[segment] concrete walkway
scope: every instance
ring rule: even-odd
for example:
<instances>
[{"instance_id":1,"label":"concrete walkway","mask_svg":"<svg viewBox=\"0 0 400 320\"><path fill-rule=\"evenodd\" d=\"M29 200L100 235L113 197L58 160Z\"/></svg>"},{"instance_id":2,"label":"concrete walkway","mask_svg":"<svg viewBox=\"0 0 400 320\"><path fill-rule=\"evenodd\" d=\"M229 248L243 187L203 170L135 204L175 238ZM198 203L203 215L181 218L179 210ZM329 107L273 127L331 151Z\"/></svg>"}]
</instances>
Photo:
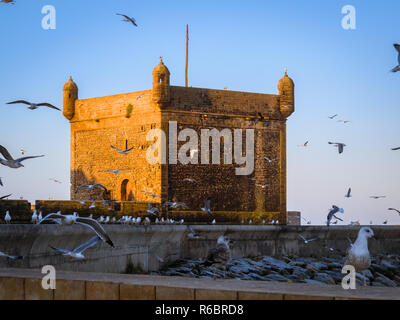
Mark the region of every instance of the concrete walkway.
<instances>
[{"instance_id":1,"label":"concrete walkway","mask_svg":"<svg viewBox=\"0 0 400 320\"><path fill-rule=\"evenodd\" d=\"M128 275L104 273L56 272L56 290L44 290L41 285L43 275L40 270L32 269L0 269L0 300L61 300L65 299L72 300L92 300L96 299L115 300L246 300L346 300L350 299L375 300L400 300L400 288L366 287L361 287L354 290L343 290L341 286L302 284L275 282L231 280L194 279L190 278L140 275Z\"/></svg>"}]
</instances>

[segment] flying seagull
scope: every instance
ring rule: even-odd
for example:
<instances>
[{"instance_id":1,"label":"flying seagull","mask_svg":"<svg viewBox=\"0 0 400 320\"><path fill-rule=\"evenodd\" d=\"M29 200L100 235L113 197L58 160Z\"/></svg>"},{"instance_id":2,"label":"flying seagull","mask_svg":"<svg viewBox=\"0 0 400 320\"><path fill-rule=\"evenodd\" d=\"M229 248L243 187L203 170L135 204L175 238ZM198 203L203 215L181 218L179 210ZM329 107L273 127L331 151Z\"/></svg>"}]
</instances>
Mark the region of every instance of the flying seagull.
<instances>
[{"instance_id":1,"label":"flying seagull","mask_svg":"<svg viewBox=\"0 0 400 320\"><path fill-rule=\"evenodd\" d=\"M76 216L75 214L71 215L62 215L61 212L53 213L49 214L37 223L40 224L44 221L48 220L57 222L59 224L64 225L68 225L79 224L88 227L94 231L101 239L112 247L114 247L114 245L110 238L105 231L101 225L95 220L90 218L80 217Z\"/></svg>"},{"instance_id":2,"label":"flying seagull","mask_svg":"<svg viewBox=\"0 0 400 320\"><path fill-rule=\"evenodd\" d=\"M348 198L352 197L351 192L351 188L349 188L347 193L346 193L345 197Z\"/></svg>"},{"instance_id":3,"label":"flying seagull","mask_svg":"<svg viewBox=\"0 0 400 320\"><path fill-rule=\"evenodd\" d=\"M152 207L152 206L149 202L148 205L148 209L145 211L153 215L157 215L158 212L159 214L159 209L156 207Z\"/></svg>"},{"instance_id":4,"label":"flying seagull","mask_svg":"<svg viewBox=\"0 0 400 320\"><path fill-rule=\"evenodd\" d=\"M307 147L309 142L310 141L307 141L303 144L298 146L301 147Z\"/></svg>"},{"instance_id":5,"label":"flying seagull","mask_svg":"<svg viewBox=\"0 0 400 320\"><path fill-rule=\"evenodd\" d=\"M121 154L128 155L128 152L134 149L133 147L129 149L121 150L111 145L111 149L112 148L117 151Z\"/></svg>"},{"instance_id":6,"label":"flying seagull","mask_svg":"<svg viewBox=\"0 0 400 320\"><path fill-rule=\"evenodd\" d=\"M130 22L135 26L138 27L134 18L129 17L123 14L121 14L117 13L117 15L123 16L125 18L121 21Z\"/></svg>"},{"instance_id":7,"label":"flying seagull","mask_svg":"<svg viewBox=\"0 0 400 320\"><path fill-rule=\"evenodd\" d=\"M400 215L400 210L393 208L388 208L388 210L395 211Z\"/></svg>"},{"instance_id":8,"label":"flying seagull","mask_svg":"<svg viewBox=\"0 0 400 320\"><path fill-rule=\"evenodd\" d=\"M312 241L319 239L317 238L307 239L303 236L300 234L298 235L301 237L305 244L307 244Z\"/></svg>"},{"instance_id":9,"label":"flying seagull","mask_svg":"<svg viewBox=\"0 0 400 320\"><path fill-rule=\"evenodd\" d=\"M332 121L336 116L337 118L338 114L336 114L332 116L329 116L329 117Z\"/></svg>"},{"instance_id":10,"label":"flying seagull","mask_svg":"<svg viewBox=\"0 0 400 320\"><path fill-rule=\"evenodd\" d=\"M163 208L165 206L167 206L173 209L180 207L182 207L186 209L190 209L189 208L184 202L172 202L168 201L163 204Z\"/></svg>"},{"instance_id":11,"label":"flying seagull","mask_svg":"<svg viewBox=\"0 0 400 320\"><path fill-rule=\"evenodd\" d=\"M356 241L352 244L350 244L350 248L348 249L346 258L345 265L351 265L355 268L358 273L364 270L369 268L371 264L371 259L370 254L368 248L368 239L375 236L373 230L369 227L362 227L359 232ZM366 285L366 280L364 276L364 285Z\"/></svg>"},{"instance_id":12,"label":"flying seagull","mask_svg":"<svg viewBox=\"0 0 400 320\"><path fill-rule=\"evenodd\" d=\"M101 184L94 184L90 185L86 184L82 184L84 185L79 186L75 192L75 193L79 193L77 192L83 189L87 190L91 190L95 188L101 188L105 190L103 191L108 191L108 189Z\"/></svg>"},{"instance_id":13,"label":"flying seagull","mask_svg":"<svg viewBox=\"0 0 400 320\"><path fill-rule=\"evenodd\" d=\"M60 109L51 104L47 103L39 103L37 104L33 103L23 100L19 100L10 102L6 103L8 104L24 104L29 105L28 109L33 110L38 109L38 107L42 106L46 106L50 108L55 109L59 111L61 111Z\"/></svg>"},{"instance_id":14,"label":"flying seagull","mask_svg":"<svg viewBox=\"0 0 400 320\"><path fill-rule=\"evenodd\" d=\"M370 198L375 199L386 198L386 196L370 196Z\"/></svg>"},{"instance_id":15,"label":"flying seagull","mask_svg":"<svg viewBox=\"0 0 400 320\"><path fill-rule=\"evenodd\" d=\"M157 198L161 199L162 198L150 192L145 191L141 191L148 194L154 199Z\"/></svg>"},{"instance_id":16,"label":"flying seagull","mask_svg":"<svg viewBox=\"0 0 400 320\"><path fill-rule=\"evenodd\" d=\"M201 210L210 214L211 214L211 200L212 199L208 198L204 201L204 206L205 207L201 208Z\"/></svg>"},{"instance_id":17,"label":"flying seagull","mask_svg":"<svg viewBox=\"0 0 400 320\"><path fill-rule=\"evenodd\" d=\"M0 145L0 152L3 156L6 159L1 159L0 157L0 164L16 169L17 168L23 167L25 166L20 163L25 160L30 159L41 157L45 156L44 155L36 156L31 156L14 159L10 154L6 148Z\"/></svg>"},{"instance_id":18,"label":"flying seagull","mask_svg":"<svg viewBox=\"0 0 400 320\"><path fill-rule=\"evenodd\" d=\"M111 172L115 174L117 174L122 171L129 170L127 169L118 169L114 170L104 170L100 172Z\"/></svg>"},{"instance_id":19,"label":"flying seagull","mask_svg":"<svg viewBox=\"0 0 400 320\"><path fill-rule=\"evenodd\" d=\"M342 153L344 148L346 145L344 143L328 142L330 144L336 146L334 147L338 147L338 151L340 155Z\"/></svg>"},{"instance_id":20,"label":"flying seagull","mask_svg":"<svg viewBox=\"0 0 400 320\"><path fill-rule=\"evenodd\" d=\"M48 246L54 250L61 252L64 256L69 256L73 258L81 260L86 258L83 254L84 251L89 248L94 246L95 245L101 240L99 236L95 236L85 243L83 244L71 251L54 247L50 245Z\"/></svg>"},{"instance_id":21,"label":"flying seagull","mask_svg":"<svg viewBox=\"0 0 400 320\"><path fill-rule=\"evenodd\" d=\"M396 72L400 71L400 45L398 44L393 44L393 46L394 46L398 53L398 65L390 71L395 72Z\"/></svg>"},{"instance_id":22,"label":"flying seagull","mask_svg":"<svg viewBox=\"0 0 400 320\"><path fill-rule=\"evenodd\" d=\"M274 159L269 159L268 157L264 157L264 159L268 161L270 163L275 162L273 161L278 161L279 159L278 158Z\"/></svg>"},{"instance_id":23,"label":"flying seagull","mask_svg":"<svg viewBox=\"0 0 400 320\"><path fill-rule=\"evenodd\" d=\"M61 184L62 182L54 178L49 178L49 180L53 181L53 182Z\"/></svg>"},{"instance_id":24,"label":"flying seagull","mask_svg":"<svg viewBox=\"0 0 400 320\"><path fill-rule=\"evenodd\" d=\"M395 147L397 148L393 148L390 150L395 151L400 150L400 147Z\"/></svg>"},{"instance_id":25,"label":"flying seagull","mask_svg":"<svg viewBox=\"0 0 400 320\"><path fill-rule=\"evenodd\" d=\"M6 254L0 251L0 257L4 257L14 260L19 260L25 258L22 256L15 256Z\"/></svg>"},{"instance_id":26,"label":"flying seagull","mask_svg":"<svg viewBox=\"0 0 400 320\"><path fill-rule=\"evenodd\" d=\"M186 178L182 180L184 181L183 182L187 181L190 182L194 183L197 182L195 179L191 178Z\"/></svg>"},{"instance_id":27,"label":"flying seagull","mask_svg":"<svg viewBox=\"0 0 400 320\"><path fill-rule=\"evenodd\" d=\"M351 122L348 120L339 120L336 122L341 122L345 124Z\"/></svg>"},{"instance_id":28,"label":"flying seagull","mask_svg":"<svg viewBox=\"0 0 400 320\"><path fill-rule=\"evenodd\" d=\"M343 221L342 219L338 218L335 214L339 212L342 213L345 211L341 208L340 208L335 205L333 205L328 214L327 219L327 226L329 226L331 221L333 217L338 220Z\"/></svg>"}]
</instances>

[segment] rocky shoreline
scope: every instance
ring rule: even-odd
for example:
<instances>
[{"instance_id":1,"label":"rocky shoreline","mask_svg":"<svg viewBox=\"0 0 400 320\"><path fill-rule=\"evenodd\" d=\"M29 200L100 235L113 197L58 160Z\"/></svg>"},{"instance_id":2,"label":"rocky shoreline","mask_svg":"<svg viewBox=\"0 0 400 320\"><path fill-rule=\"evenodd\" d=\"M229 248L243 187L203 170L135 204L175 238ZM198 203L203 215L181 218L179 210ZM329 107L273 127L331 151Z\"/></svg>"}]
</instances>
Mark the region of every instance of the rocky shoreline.
<instances>
[{"instance_id":1,"label":"rocky shoreline","mask_svg":"<svg viewBox=\"0 0 400 320\"><path fill-rule=\"evenodd\" d=\"M276 281L295 283L305 283L325 285L340 285L342 280L345 275L341 273L344 262L344 257L323 257L319 258L301 257L287 257L275 258L267 256L262 257L244 258L232 259L226 266L226 270L222 267L205 267L202 263L203 259L193 260L178 260L166 266L157 272L152 272L151 274L170 276L178 276L198 278L221 278L243 280ZM372 263L370 268L366 270L361 274L357 272L357 285L362 285L365 277L368 286L395 287L400 286L400 255L379 255L372 258Z\"/></svg>"}]
</instances>

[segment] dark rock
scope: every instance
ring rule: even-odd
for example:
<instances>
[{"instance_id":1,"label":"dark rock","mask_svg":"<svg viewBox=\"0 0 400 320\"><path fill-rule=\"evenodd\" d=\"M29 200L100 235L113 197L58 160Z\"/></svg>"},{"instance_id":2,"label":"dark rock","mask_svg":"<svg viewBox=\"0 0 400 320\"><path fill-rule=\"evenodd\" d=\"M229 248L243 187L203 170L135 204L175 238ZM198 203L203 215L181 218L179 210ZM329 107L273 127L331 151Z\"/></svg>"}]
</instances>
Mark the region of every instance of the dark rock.
<instances>
[{"instance_id":1,"label":"dark rock","mask_svg":"<svg viewBox=\"0 0 400 320\"><path fill-rule=\"evenodd\" d=\"M332 277L325 273L319 273L315 274L312 280L314 280L325 283L325 284L329 284L334 285L336 284L334 279Z\"/></svg>"}]
</instances>

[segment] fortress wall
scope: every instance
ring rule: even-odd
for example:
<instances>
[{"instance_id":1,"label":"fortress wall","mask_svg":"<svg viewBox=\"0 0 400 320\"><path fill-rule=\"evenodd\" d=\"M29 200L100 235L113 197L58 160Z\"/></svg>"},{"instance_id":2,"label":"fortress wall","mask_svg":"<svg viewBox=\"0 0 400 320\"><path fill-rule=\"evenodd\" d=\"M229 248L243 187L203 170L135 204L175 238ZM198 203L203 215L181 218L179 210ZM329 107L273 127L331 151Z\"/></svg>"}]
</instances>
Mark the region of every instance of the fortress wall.
<instances>
[{"instance_id":1,"label":"fortress wall","mask_svg":"<svg viewBox=\"0 0 400 320\"><path fill-rule=\"evenodd\" d=\"M204 258L209 248L214 247L219 236L224 235L234 242L231 248L233 258L237 258L266 255L271 256L295 255L304 257L311 256L315 257L336 255L344 257L349 245L348 236L353 242L358 233L360 227L346 226L325 227L317 226L232 226L223 225L209 226L192 226L195 231L200 233L201 239L192 240L186 237L187 231L187 226L142 226L132 226L110 225L103 226L114 242L116 248L112 248L102 242L95 247L88 249L85 253L87 260L82 261L72 260L56 254L48 245L71 250L93 237L93 233L90 229L77 225L70 226L44 225L37 226L29 225L0 225L0 250L15 255L24 255L26 259L14 261L4 258L0 258L0 268L39 268L49 264L55 266L57 270L118 273L122 273L130 262L137 268L141 268L145 271L156 271L165 264L180 258L188 258L193 259ZM369 247L372 255L381 254L400 254L400 226L371 226L378 240L369 240ZM299 237L299 233L308 238L315 237L319 239L306 245ZM157 257L163 258L164 263L160 262ZM334 248L334 253L330 252L328 248Z\"/></svg>"},{"instance_id":2,"label":"fortress wall","mask_svg":"<svg viewBox=\"0 0 400 320\"><path fill-rule=\"evenodd\" d=\"M190 110L200 112L206 112L227 114L238 114L254 116L258 112L272 119L282 119L279 109L279 95L232 91L226 90L221 90L198 88L191 88L171 86L171 103L168 109Z\"/></svg>"}]
</instances>

